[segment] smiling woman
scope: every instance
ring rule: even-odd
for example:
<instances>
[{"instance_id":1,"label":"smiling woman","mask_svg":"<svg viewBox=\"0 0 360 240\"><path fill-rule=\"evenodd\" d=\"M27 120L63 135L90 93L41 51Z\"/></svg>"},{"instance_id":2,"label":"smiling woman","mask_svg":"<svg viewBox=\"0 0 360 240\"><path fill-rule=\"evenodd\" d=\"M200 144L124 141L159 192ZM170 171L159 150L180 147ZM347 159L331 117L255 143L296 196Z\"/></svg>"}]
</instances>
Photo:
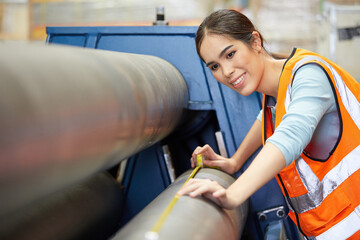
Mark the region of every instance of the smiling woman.
<instances>
[{"instance_id":1,"label":"smiling woman","mask_svg":"<svg viewBox=\"0 0 360 240\"><path fill-rule=\"evenodd\" d=\"M275 97L277 88L273 83L276 82L266 78L260 86L260 80L264 73L266 60L273 67L266 70L272 71L274 68L277 73L280 73L285 60L284 59L276 60L266 51L263 45L264 40L260 32L254 26L250 20L244 15L232 10L222 10L213 13L205 19L199 27L196 37L196 48L198 53L201 58L211 70L214 76L218 81L235 90L246 97L254 91L264 92ZM265 75L270 77L271 73ZM279 76L274 77L279 78Z\"/></svg>"},{"instance_id":2,"label":"smiling woman","mask_svg":"<svg viewBox=\"0 0 360 240\"><path fill-rule=\"evenodd\" d=\"M260 85L260 80L264 72L265 61L270 61L281 69L284 60L275 60L263 50L259 33L255 31L252 34L252 41L248 44L227 36L210 33L203 39L200 49L200 53L207 66L210 68L214 76L218 81L235 90L245 96L250 94L259 88L267 89L269 91L273 89L269 86ZM272 82L267 80L262 82L268 84ZM208 51L209 48L213 51Z\"/></svg>"},{"instance_id":3,"label":"smiling woman","mask_svg":"<svg viewBox=\"0 0 360 240\"><path fill-rule=\"evenodd\" d=\"M226 189L217 183L201 179L189 182L178 194L188 194L192 197L203 195L223 207L231 209L240 205L256 191L275 176L283 191L290 209L289 216L296 224L303 235L313 239L360 239L360 233L360 191L353 188L360 180L360 165L357 160L360 156L360 84L338 65L315 53L302 49L295 48L287 59L280 59L270 54L264 49L262 36L247 17L234 10L219 10L206 17L199 27L196 38L196 48L199 55L212 72L217 81L245 96L257 91L263 93L263 108L249 132L231 159L223 157L216 153L207 145L195 149L191 160L192 166L196 166L196 155L201 154L205 155L204 165L217 167L226 172L232 174L239 170L250 156L263 144L262 149L250 165L236 181Z\"/></svg>"}]
</instances>

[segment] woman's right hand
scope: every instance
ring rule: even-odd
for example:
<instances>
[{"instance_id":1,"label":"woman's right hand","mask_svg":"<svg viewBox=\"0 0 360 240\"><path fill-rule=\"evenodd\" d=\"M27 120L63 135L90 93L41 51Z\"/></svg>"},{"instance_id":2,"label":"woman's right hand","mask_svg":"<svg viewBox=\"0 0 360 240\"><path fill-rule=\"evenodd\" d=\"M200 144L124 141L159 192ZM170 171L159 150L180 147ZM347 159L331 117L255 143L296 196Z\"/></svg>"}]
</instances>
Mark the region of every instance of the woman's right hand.
<instances>
[{"instance_id":1,"label":"woman's right hand","mask_svg":"<svg viewBox=\"0 0 360 240\"><path fill-rule=\"evenodd\" d=\"M208 166L215 167L219 167L221 170L230 174L234 174L238 169L237 163L235 159L231 158L226 158L220 155L216 154L212 148L208 145L207 144L202 147L197 147L194 151L191 158L191 167L194 168L197 164L197 155L199 154L203 154L204 159L203 164Z\"/></svg>"}]
</instances>

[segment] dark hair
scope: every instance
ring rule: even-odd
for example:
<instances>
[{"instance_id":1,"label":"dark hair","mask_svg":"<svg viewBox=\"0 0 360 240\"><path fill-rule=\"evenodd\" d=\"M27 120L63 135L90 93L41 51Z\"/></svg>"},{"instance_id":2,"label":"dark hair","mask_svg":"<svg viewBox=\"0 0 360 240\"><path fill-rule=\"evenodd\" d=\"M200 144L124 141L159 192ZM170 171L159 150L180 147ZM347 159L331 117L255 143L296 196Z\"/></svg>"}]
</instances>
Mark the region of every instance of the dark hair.
<instances>
[{"instance_id":1,"label":"dark hair","mask_svg":"<svg viewBox=\"0 0 360 240\"><path fill-rule=\"evenodd\" d=\"M253 24L246 16L239 12L235 10L226 9L222 9L214 12L205 18L198 28L197 33L195 38L196 44L196 49L199 56L201 57L200 52L200 47L205 36L209 34L227 35L246 44L249 48L251 42L253 38L252 31L256 31L260 34L261 45L263 48L263 38L259 31L255 28Z\"/></svg>"}]
</instances>

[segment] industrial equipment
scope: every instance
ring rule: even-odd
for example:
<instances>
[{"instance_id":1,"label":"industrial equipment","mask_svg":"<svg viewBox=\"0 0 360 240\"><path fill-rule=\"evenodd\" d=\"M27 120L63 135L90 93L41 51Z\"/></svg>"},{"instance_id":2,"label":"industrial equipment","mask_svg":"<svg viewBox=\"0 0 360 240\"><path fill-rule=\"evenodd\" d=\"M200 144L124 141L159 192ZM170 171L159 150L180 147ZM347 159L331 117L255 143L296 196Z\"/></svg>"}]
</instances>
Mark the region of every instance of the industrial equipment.
<instances>
[{"instance_id":1,"label":"industrial equipment","mask_svg":"<svg viewBox=\"0 0 360 240\"><path fill-rule=\"evenodd\" d=\"M84 239L96 228L103 233L92 239L112 238L117 239L143 239L189 174L191 153L197 146L207 144L223 156L232 156L254 121L261 107L261 95L254 93L246 98L218 83L196 53L194 39L197 27L150 26L146 27L47 27L47 46L1 46L0 67L0 105L1 115L0 126L2 133L0 139L0 218L1 224L11 217L12 221L0 230L0 239L18 239L16 233L27 227L26 233L31 236L31 230L48 229L43 227L45 218L72 218L71 213L62 215L58 211L74 204L66 200L59 205L51 204L56 198L66 199L70 187L76 189L105 171L118 181L118 187L108 186L114 199L119 199L119 206L114 200L99 199L99 204L108 200L114 209L105 208L96 212L85 204L97 194L103 195L105 190L95 189L93 195L85 191L77 195L83 202L83 218L95 220L84 223L86 227L75 224L66 227L67 231L52 230L58 239ZM225 239L275 239L282 235L289 239L298 239L297 229L287 216L288 209L276 181L272 180L257 192L243 205L232 211L226 211L206 200L181 197L162 227L158 239ZM243 168L233 177L215 169L203 169L194 177L209 178L217 181L226 187L251 163L250 158ZM35 224L25 216L32 209L38 209ZM112 227L108 229L98 221L105 218Z\"/></svg>"}]
</instances>

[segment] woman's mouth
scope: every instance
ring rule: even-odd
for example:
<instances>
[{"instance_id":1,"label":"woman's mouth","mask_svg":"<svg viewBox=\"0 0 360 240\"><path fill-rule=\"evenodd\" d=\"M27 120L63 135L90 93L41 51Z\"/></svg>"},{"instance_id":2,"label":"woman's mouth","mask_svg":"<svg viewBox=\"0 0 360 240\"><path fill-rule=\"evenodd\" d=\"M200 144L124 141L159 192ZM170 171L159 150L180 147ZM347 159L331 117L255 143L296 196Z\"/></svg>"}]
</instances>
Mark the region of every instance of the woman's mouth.
<instances>
[{"instance_id":1,"label":"woman's mouth","mask_svg":"<svg viewBox=\"0 0 360 240\"><path fill-rule=\"evenodd\" d=\"M242 84L245 77L245 73L243 74L237 79L233 82L230 83L236 88L240 87Z\"/></svg>"}]
</instances>

